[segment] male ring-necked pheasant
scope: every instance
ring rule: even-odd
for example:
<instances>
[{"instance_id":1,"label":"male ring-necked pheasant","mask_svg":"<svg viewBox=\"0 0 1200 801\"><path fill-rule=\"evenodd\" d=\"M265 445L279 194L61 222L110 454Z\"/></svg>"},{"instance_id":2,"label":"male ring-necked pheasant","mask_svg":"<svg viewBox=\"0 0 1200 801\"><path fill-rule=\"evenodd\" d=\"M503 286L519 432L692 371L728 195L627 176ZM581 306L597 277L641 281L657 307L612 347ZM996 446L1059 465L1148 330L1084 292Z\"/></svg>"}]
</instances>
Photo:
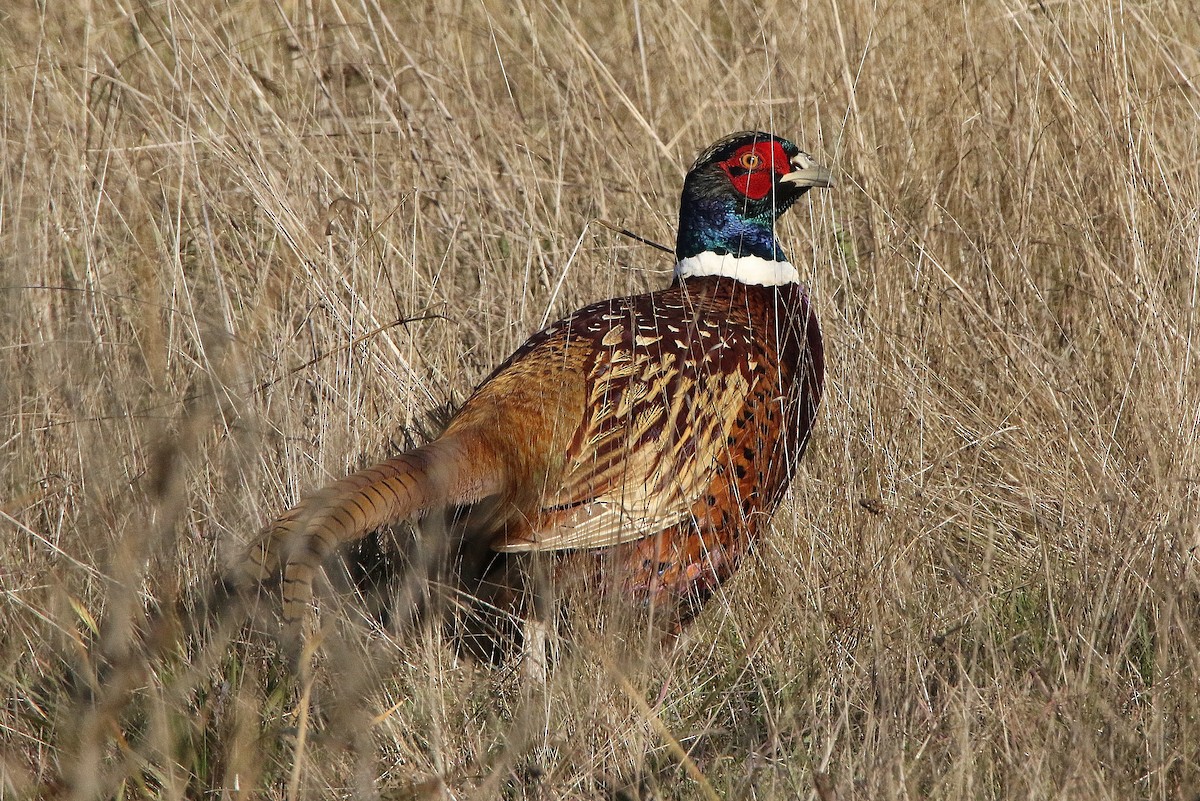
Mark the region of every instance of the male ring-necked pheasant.
<instances>
[{"instance_id":1,"label":"male ring-necked pheasant","mask_svg":"<svg viewBox=\"0 0 1200 801\"><path fill-rule=\"evenodd\" d=\"M242 582L260 583L282 574L283 618L289 637L297 637L312 602L314 577L334 550L386 525L451 507L464 522L449 549L461 589L494 605L521 611L512 558L525 552L554 552L556 569L604 571L604 578L684 623L733 571L779 503L805 447L823 388L823 352L820 331L805 288L774 237L775 220L811 187L831 187L830 173L786 139L760 132L742 132L725 137L702 152L686 176L681 199L674 281L662 291L594 303L536 333L479 386L436 440L342 479L305 499L264 529L243 566Z\"/></svg>"}]
</instances>

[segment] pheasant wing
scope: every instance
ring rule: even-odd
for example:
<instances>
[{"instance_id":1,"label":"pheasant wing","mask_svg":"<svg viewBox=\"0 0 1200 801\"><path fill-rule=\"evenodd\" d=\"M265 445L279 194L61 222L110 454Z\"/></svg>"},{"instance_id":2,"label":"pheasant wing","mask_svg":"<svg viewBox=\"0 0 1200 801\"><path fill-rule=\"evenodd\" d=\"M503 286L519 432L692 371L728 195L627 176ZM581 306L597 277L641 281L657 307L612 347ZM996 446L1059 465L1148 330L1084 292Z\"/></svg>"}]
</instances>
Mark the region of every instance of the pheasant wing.
<instances>
[{"instance_id":1,"label":"pheasant wing","mask_svg":"<svg viewBox=\"0 0 1200 801\"><path fill-rule=\"evenodd\" d=\"M521 551L601 548L650 536L687 519L695 503L704 497L724 459L728 435L751 387L752 376L744 361L728 357L716 323L691 322L681 325L678 313L668 317L655 313L654 295L641 299L650 304L650 309L609 305L589 319L573 319L572 334L598 339L586 369L586 416L568 447L561 482L544 496L540 515L522 536L496 545L498 551Z\"/></svg>"}]
</instances>

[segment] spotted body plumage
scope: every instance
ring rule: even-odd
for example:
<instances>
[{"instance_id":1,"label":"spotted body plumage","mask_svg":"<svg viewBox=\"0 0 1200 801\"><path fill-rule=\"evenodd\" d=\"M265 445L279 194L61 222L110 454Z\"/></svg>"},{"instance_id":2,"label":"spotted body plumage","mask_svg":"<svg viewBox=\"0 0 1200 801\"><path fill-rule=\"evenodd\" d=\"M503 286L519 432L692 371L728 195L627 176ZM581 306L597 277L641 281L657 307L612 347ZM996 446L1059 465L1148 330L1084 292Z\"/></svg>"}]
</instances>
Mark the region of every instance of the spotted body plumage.
<instances>
[{"instance_id":1,"label":"spotted body plumage","mask_svg":"<svg viewBox=\"0 0 1200 801\"><path fill-rule=\"evenodd\" d=\"M806 444L820 398L824 369L821 335L805 290L795 283L781 290L746 284L724 277L707 277L644 296L607 301L582 310L554 329L533 339L510 360L517 365L539 350L554 353L581 347L588 415L569 445L559 484L565 491L546 497L537 519L506 529L497 550L564 548L615 548L614 553L563 556L564 569L610 569L615 562L622 587L686 621L733 570L777 505Z\"/></svg>"}]
</instances>

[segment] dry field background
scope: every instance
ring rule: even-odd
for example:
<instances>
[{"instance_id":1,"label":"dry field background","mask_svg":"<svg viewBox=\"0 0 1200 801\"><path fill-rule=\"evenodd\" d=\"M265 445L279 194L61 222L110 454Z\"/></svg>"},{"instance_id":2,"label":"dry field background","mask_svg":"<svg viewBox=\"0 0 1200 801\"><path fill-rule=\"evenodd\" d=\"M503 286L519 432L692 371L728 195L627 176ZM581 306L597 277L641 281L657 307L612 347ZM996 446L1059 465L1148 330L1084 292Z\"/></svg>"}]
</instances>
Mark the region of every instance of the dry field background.
<instances>
[{"instance_id":1,"label":"dry field background","mask_svg":"<svg viewBox=\"0 0 1200 801\"><path fill-rule=\"evenodd\" d=\"M437 2L163 3L13 4L0 12L0 684L0 796L100 797L673 798L1195 799L1200 791L1200 580L1198 572L1200 259L1200 25L1189 2L865 2ZM716 136L749 126L778 130L834 168L839 188L807 197L781 224L787 250L811 284L826 332L831 374L818 432L773 533L686 638L673 648L644 647L602 630L564 649L545 682L530 681L516 664L491 669L456 662L437 637L394 643L351 604L308 683L293 678L269 640L218 637L208 651L146 648L131 633L148 608L189 602L263 522L305 490L429 434L433 411L455 402L543 321L592 300L664 285L671 260L588 221L602 217L670 245L683 170Z\"/></svg>"}]
</instances>

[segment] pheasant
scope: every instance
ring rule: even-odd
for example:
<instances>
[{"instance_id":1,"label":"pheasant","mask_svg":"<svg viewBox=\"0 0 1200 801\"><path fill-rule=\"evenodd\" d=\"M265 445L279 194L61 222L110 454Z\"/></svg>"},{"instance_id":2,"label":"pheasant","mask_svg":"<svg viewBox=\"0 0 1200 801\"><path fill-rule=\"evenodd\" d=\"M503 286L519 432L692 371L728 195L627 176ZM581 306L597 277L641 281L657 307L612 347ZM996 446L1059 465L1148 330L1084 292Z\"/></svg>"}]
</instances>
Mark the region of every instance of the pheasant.
<instances>
[{"instance_id":1,"label":"pheasant","mask_svg":"<svg viewBox=\"0 0 1200 801\"><path fill-rule=\"evenodd\" d=\"M458 523L443 547L458 589L491 608L527 615L520 575L530 553L548 552L553 573L596 573L637 601L666 611L671 626L682 629L737 567L775 511L807 443L822 392L824 373L822 337L807 291L775 238L774 223L808 188L833 186L830 173L788 140L763 132L738 132L703 150L684 179L673 282L665 290L596 302L537 332L480 384L435 440L350 475L305 498L263 530L240 567L243 585L281 579L285 640L300 638L312 605L314 579L334 550L388 525L452 508Z\"/></svg>"}]
</instances>

